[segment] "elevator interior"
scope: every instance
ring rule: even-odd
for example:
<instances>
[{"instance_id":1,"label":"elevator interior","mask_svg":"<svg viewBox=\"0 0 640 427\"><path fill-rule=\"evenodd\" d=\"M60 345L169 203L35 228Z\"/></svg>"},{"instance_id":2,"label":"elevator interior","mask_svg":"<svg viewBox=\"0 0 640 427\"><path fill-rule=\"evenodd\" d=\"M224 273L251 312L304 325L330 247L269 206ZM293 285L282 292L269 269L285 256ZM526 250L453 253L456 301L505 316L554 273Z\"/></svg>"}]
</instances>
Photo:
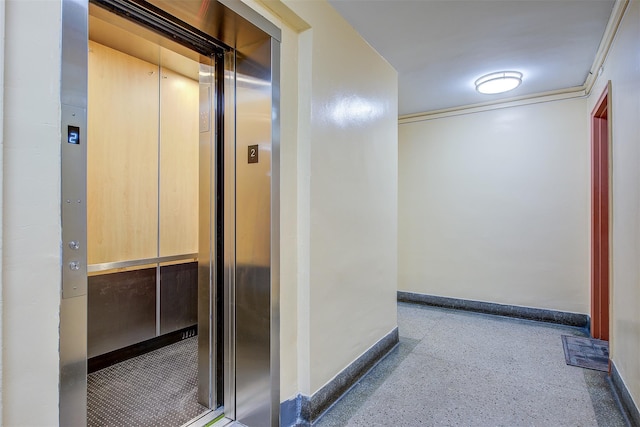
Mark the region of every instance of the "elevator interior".
<instances>
[{"instance_id":1,"label":"elevator interior","mask_svg":"<svg viewBox=\"0 0 640 427\"><path fill-rule=\"evenodd\" d=\"M197 335L197 398L209 420L220 414L248 425L277 425L279 408L278 328L278 91L279 31L240 2L137 0L63 0L62 27L62 164L63 280L60 333L61 338L60 425L86 425L87 371L98 370L136 354Z\"/></svg>"},{"instance_id":2,"label":"elevator interior","mask_svg":"<svg viewBox=\"0 0 640 427\"><path fill-rule=\"evenodd\" d=\"M198 183L199 62L137 36L92 15L90 19L88 107L87 170L88 343L88 355L90 359L160 336L179 331L190 336L197 321Z\"/></svg>"},{"instance_id":3,"label":"elevator interior","mask_svg":"<svg viewBox=\"0 0 640 427\"><path fill-rule=\"evenodd\" d=\"M87 147L87 218L88 316L87 352L89 373L127 359L196 335L198 319L198 237L200 80L211 80L216 51L207 57L169 42L157 43L153 35L140 28L133 32L130 23L97 8L91 8L89 23ZM179 425L198 415L194 408L208 409L209 401L199 407L194 389L171 384L182 392L173 399L160 399L159 389L163 387L151 378L141 378L152 368L168 375L171 369L183 369L187 373L197 372L197 346L183 346L183 351L192 351L195 355L177 355L194 366L163 366L135 367L145 372L120 374L132 387L139 382L139 392L117 396L110 381L97 381L95 374L89 381L88 425L115 424L118 420L109 418L110 412L132 423L135 412L126 408L146 407L145 416L154 416L156 420L170 419ZM178 407L185 400L192 401L187 410ZM128 395L133 402L121 402Z\"/></svg>"}]
</instances>

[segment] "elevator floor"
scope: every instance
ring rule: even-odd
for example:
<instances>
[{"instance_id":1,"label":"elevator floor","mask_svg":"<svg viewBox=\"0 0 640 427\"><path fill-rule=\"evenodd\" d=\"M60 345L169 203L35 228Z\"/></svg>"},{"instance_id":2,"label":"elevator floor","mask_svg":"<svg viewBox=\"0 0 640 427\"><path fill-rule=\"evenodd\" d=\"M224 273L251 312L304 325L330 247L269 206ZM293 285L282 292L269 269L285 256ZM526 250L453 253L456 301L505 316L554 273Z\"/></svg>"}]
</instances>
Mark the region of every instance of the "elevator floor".
<instances>
[{"instance_id":1,"label":"elevator floor","mask_svg":"<svg viewBox=\"0 0 640 427\"><path fill-rule=\"evenodd\" d=\"M197 337L193 337L109 367L88 375L88 425L92 427L102 426L117 427L149 426L166 427L180 426L208 410L197 402Z\"/></svg>"}]
</instances>

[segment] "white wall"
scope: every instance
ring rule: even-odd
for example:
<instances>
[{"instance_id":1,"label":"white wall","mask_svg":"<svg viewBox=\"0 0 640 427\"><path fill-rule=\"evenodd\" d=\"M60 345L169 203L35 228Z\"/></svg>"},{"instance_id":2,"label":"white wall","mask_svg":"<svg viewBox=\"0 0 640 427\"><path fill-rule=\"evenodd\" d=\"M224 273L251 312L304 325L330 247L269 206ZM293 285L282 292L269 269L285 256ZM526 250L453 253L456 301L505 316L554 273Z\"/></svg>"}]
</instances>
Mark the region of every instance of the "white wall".
<instances>
[{"instance_id":1,"label":"white wall","mask_svg":"<svg viewBox=\"0 0 640 427\"><path fill-rule=\"evenodd\" d=\"M498 109L399 125L399 290L441 296L584 313L589 313L589 151L587 137L586 102L583 98Z\"/></svg>"},{"instance_id":2,"label":"white wall","mask_svg":"<svg viewBox=\"0 0 640 427\"><path fill-rule=\"evenodd\" d=\"M607 82L611 80L612 87L609 95L611 99L610 124L612 131L611 149L612 153L612 190L611 194L612 234L611 318L610 333L611 357L635 400L636 406L640 407L640 198L640 51L640 2L636 0L630 3L617 34L604 66L604 71L594 86L588 101L587 115L591 113Z\"/></svg>"},{"instance_id":3,"label":"white wall","mask_svg":"<svg viewBox=\"0 0 640 427\"><path fill-rule=\"evenodd\" d=\"M3 111L4 117L3 224L3 312L2 373L3 426L58 425L58 335L61 280L60 275L60 247L61 231L60 208L60 115L59 96L60 66L60 1L50 0L30 1L6 0Z\"/></svg>"},{"instance_id":4,"label":"white wall","mask_svg":"<svg viewBox=\"0 0 640 427\"><path fill-rule=\"evenodd\" d=\"M291 2L291 8L311 24L313 34L312 59L310 154L310 296L309 304L310 370L310 394L315 392L396 326L397 238L397 72L382 58L325 2Z\"/></svg>"}]
</instances>

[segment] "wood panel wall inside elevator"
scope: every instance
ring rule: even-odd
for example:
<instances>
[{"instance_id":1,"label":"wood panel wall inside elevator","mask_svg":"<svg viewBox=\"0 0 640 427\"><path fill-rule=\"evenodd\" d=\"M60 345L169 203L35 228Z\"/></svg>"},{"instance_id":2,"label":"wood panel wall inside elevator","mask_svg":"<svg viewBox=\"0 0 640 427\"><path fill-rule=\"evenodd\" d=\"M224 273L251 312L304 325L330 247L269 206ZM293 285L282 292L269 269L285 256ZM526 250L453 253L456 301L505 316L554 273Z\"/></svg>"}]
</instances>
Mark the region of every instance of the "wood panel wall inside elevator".
<instances>
[{"instance_id":1,"label":"wood panel wall inside elevator","mask_svg":"<svg viewBox=\"0 0 640 427\"><path fill-rule=\"evenodd\" d=\"M112 31L110 39L98 33L89 43L87 182L89 288L88 293L88 357L92 358L178 331L191 329L197 325L198 180L199 102L198 62L150 42L114 37ZM101 29L99 20L92 28Z\"/></svg>"}]
</instances>

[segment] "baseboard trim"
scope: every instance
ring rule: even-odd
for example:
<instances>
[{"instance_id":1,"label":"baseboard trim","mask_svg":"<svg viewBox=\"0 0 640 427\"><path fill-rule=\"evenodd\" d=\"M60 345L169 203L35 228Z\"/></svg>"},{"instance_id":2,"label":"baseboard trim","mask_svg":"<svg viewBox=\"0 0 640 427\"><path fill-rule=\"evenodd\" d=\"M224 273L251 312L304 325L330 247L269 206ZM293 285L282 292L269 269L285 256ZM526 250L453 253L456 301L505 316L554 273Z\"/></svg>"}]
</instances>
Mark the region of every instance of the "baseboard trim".
<instances>
[{"instance_id":1,"label":"baseboard trim","mask_svg":"<svg viewBox=\"0 0 640 427\"><path fill-rule=\"evenodd\" d=\"M335 403L355 384L392 350L399 344L398 328L396 327L371 347L357 359L344 369L328 383L310 397L300 394L293 398L281 403L280 417L281 421L280 425L288 427L309 427L328 409Z\"/></svg>"},{"instance_id":2,"label":"baseboard trim","mask_svg":"<svg viewBox=\"0 0 640 427\"><path fill-rule=\"evenodd\" d=\"M611 361L611 369L610 380L613 393L623 413L631 427L640 427L640 409L636 405L626 385L622 379L612 359Z\"/></svg>"},{"instance_id":3,"label":"baseboard trim","mask_svg":"<svg viewBox=\"0 0 640 427\"><path fill-rule=\"evenodd\" d=\"M121 362L144 354L175 343L187 338L192 337L197 335L197 325L194 325L135 344L103 354L88 359L88 373L92 373Z\"/></svg>"},{"instance_id":4,"label":"baseboard trim","mask_svg":"<svg viewBox=\"0 0 640 427\"><path fill-rule=\"evenodd\" d=\"M589 328L590 320L588 315L583 314L536 308L507 305L478 301L437 296L403 291L397 291L397 297L398 301L420 304L438 307L469 311L545 322L584 328Z\"/></svg>"}]
</instances>

